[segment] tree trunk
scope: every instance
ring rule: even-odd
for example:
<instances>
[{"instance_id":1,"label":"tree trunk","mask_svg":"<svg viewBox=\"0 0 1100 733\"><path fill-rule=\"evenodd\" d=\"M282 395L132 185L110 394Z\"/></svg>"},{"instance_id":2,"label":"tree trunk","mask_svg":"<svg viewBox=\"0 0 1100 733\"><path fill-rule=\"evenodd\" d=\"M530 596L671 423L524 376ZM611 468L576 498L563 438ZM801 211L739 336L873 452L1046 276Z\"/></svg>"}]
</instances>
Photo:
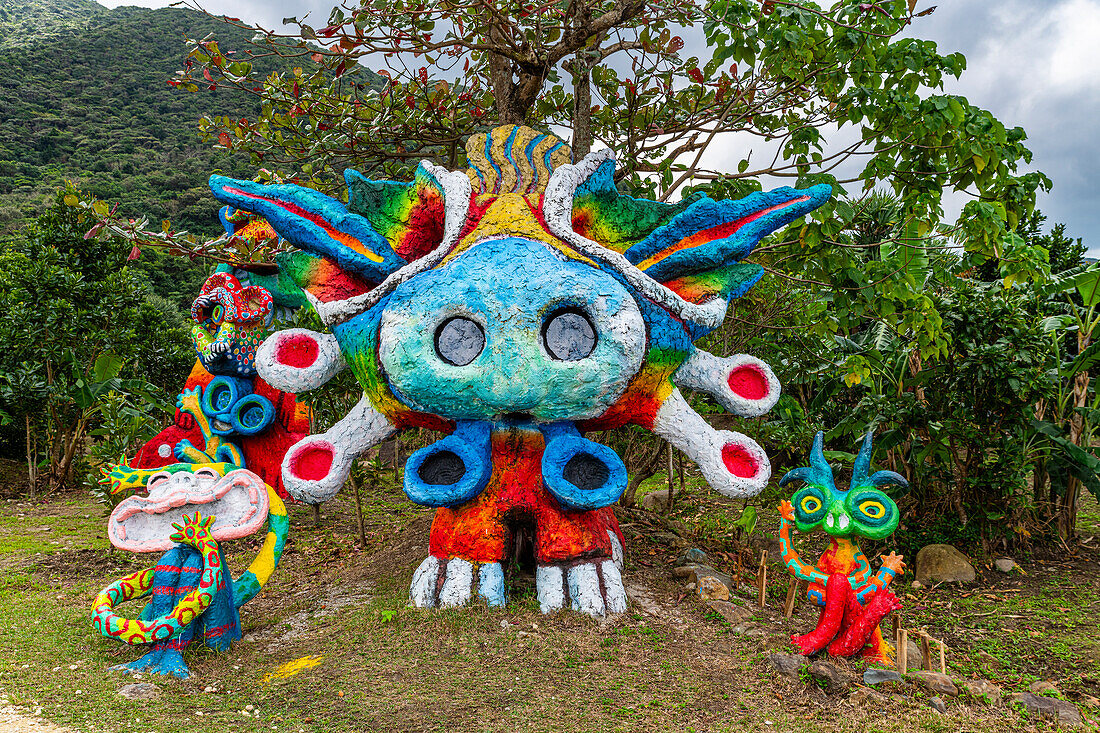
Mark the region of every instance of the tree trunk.
<instances>
[{"instance_id":1,"label":"tree trunk","mask_svg":"<svg viewBox=\"0 0 1100 733\"><path fill-rule=\"evenodd\" d=\"M36 497L36 486L37 482L36 471L36 451L34 450L33 435L30 414L25 414L26 436L26 446L27 464L29 488L29 498L33 501Z\"/></svg>"},{"instance_id":2,"label":"tree trunk","mask_svg":"<svg viewBox=\"0 0 1100 733\"><path fill-rule=\"evenodd\" d=\"M591 70L580 53L574 60L574 68L579 67L578 72L573 74L574 96L574 104L572 116L573 128L573 135L571 147L574 161L579 161L591 151L593 136L591 116Z\"/></svg>"},{"instance_id":3,"label":"tree trunk","mask_svg":"<svg viewBox=\"0 0 1100 733\"><path fill-rule=\"evenodd\" d=\"M620 498L619 502L622 506L629 507L634 506L636 492L641 483L656 473L656 469L663 455L663 450L659 449L651 454L646 462L641 466L635 469L626 489Z\"/></svg>"},{"instance_id":4,"label":"tree trunk","mask_svg":"<svg viewBox=\"0 0 1100 733\"><path fill-rule=\"evenodd\" d=\"M1064 539L1069 540L1075 535L1077 507L1077 500L1080 489L1080 480L1071 476L1068 480L1059 518L1059 532ZM1087 402L1090 380L1088 371L1083 371L1074 376L1073 401L1075 408L1084 408ZM1087 449L1083 444L1087 432L1085 419L1079 410L1075 410L1070 421L1070 442ZM1085 335L1080 337L1079 354L1089 346L1089 337Z\"/></svg>"}]
</instances>

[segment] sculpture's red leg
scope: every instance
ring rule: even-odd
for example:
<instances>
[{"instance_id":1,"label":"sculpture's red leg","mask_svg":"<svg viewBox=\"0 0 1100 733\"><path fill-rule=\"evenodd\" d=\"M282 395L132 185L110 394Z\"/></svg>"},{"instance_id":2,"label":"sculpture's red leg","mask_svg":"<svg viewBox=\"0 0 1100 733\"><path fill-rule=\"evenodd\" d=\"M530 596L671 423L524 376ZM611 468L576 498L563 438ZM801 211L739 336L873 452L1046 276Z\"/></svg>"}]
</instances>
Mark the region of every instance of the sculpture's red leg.
<instances>
[{"instance_id":1,"label":"sculpture's red leg","mask_svg":"<svg viewBox=\"0 0 1100 733\"><path fill-rule=\"evenodd\" d=\"M836 656L851 656L861 651L877 628L882 619L891 612L901 608L901 604L891 590L887 588L877 591L843 634L837 637L828 647L829 654Z\"/></svg>"},{"instance_id":2,"label":"sculpture's red leg","mask_svg":"<svg viewBox=\"0 0 1100 733\"><path fill-rule=\"evenodd\" d=\"M803 635L791 635L792 642L800 648L802 654L807 655L813 654L823 649L835 638L841 627L848 606L849 596L853 593L846 575L837 573L830 576L825 589L825 603L817 627L812 631Z\"/></svg>"}]
</instances>

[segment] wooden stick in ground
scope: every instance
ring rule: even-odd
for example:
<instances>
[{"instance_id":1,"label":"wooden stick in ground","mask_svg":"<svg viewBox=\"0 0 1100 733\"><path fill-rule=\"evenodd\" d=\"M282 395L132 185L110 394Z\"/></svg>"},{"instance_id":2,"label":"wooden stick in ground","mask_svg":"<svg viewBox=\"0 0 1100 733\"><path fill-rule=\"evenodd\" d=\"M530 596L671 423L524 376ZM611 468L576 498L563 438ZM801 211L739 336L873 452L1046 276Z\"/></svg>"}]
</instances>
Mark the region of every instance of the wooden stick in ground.
<instances>
[{"instance_id":1,"label":"wooden stick in ground","mask_svg":"<svg viewBox=\"0 0 1100 733\"><path fill-rule=\"evenodd\" d=\"M907 656L908 646L907 632L904 628L900 628L898 632L897 664L898 672L903 675L907 674L908 664Z\"/></svg>"},{"instance_id":2,"label":"wooden stick in ground","mask_svg":"<svg viewBox=\"0 0 1100 733\"><path fill-rule=\"evenodd\" d=\"M945 653L946 646L942 641L938 641L939 653L940 669L941 673L946 675L947 671Z\"/></svg>"},{"instance_id":3,"label":"wooden stick in ground","mask_svg":"<svg viewBox=\"0 0 1100 733\"><path fill-rule=\"evenodd\" d=\"M924 670L932 670L932 665L931 654L929 641L929 637L926 632L921 631L921 647L922 659L921 668Z\"/></svg>"},{"instance_id":4,"label":"wooden stick in ground","mask_svg":"<svg viewBox=\"0 0 1100 733\"><path fill-rule=\"evenodd\" d=\"M671 514L674 498L674 473L673 450L671 443L667 443L667 472L668 500L665 509L665 513Z\"/></svg>"},{"instance_id":5,"label":"wooden stick in ground","mask_svg":"<svg viewBox=\"0 0 1100 733\"><path fill-rule=\"evenodd\" d=\"M761 555L757 578L758 598L758 607L765 607L766 585L766 569L767 551L763 550Z\"/></svg>"},{"instance_id":6,"label":"wooden stick in ground","mask_svg":"<svg viewBox=\"0 0 1100 733\"><path fill-rule=\"evenodd\" d=\"M783 614L785 618L791 618L795 604L799 594L799 590L802 582L797 577L792 575L785 602Z\"/></svg>"},{"instance_id":7,"label":"wooden stick in ground","mask_svg":"<svg viewBox=\"0 0 1100 733\"><path fill-rule=\"evenodd\" d=\"M401 459L401 441L399 435L395 435L394 440L393 473L393 479L395 484L397 484L399 477L399 467Z\"/></svg>"},{"instance_id":8,"label":"wooden stick in ground","mask_svg":"<svg viewBox=\"0 0 1100 733\"><path fill-rule=\"evenodd\" d=\"M366 548L365 526L361 501L360 484L356 470L358 461L354 461L349 477L353 487L356 505L356 512L359 535L360 537L361 547Z\"/></svg>"}]
</instances>

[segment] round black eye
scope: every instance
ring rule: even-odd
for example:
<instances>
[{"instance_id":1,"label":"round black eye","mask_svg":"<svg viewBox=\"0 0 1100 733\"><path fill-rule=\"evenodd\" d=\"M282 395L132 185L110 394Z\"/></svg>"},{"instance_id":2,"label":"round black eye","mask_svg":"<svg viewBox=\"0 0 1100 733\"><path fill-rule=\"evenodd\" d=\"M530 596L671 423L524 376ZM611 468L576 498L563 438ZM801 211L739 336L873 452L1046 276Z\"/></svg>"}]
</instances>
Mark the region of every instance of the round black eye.
<instances>
[{"instance_id":1,"label":"round black eye","mask_svg":"<svg viewBox=\"0 0 1100 733\"><path fill-rule=\"evenodd\" d=\"M597 340L595 329L586 315L578 309L571 308L556 311L548 317L543 328L542 336L546 351L556 360L571 361L583 359L591 354L595 348Z\"/></svg>"},{"instance_id":2,"label":"round black eye","mask_svg":"<svg viewBox=\"0 0 1100 733\"><path fill-rule=\"evenodd\" d=\"M485 344L484 332L479 324L467 318L459 316L448 319L436 330L435 339L435 345L437 353L442 360L452 365L459 366L469 365L481 352Z\"/></svg>"}]
</instances>

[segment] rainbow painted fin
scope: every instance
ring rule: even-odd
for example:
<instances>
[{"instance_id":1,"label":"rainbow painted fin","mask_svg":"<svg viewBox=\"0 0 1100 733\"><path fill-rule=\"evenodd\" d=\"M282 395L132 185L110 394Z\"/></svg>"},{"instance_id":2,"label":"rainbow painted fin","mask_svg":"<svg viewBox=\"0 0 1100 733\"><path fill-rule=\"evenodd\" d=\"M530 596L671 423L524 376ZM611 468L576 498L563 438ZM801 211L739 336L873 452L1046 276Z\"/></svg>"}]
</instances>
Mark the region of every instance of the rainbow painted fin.
<instances>
[{"instance_id":1,"label":"rainbow painted fin","mask_svg":"<svg viewBox=\"0 0 1100 733\"><path fill-rule=\"evenodd\" d=\"M625 257L647 275L660 282L671 282L688 275L716 270L746 258L762 238L820 206L830 198L832 191L830 185L822 184L806 189L781 188L766 192L756 192L742 199L717 201L704 197L693 202L669 221L653 230L647 237L624 252Z\"/></svg>"},{"instance_id":2,"label":"rainbow painted fin","mask_svg":"<svg viewBox=\"0 0 1100 733\"><path fill-rule=\"evenodd\" d=\"M277 254L276 259L280 272L286 275L299 287L321 303L340 301L368 292L374 285L350 271L342 269L333 260L297 250Z\"/></svg>"},{"instance_id":3,"label":"rainbow painted fin","mask_svg":"<svg viewBox=\"0 0 1100 733\"><path fill-rule=\"evenodd\" d=\"M614 181L615 159L608 159L598 166L594 172L577 188L573 199L572 222L574 231L611 250L622 253L630 249L645 239L657 228L666 224L675 216L701 198L702 194L694 195L674 204L620 195Z\"/></svg>"},{"instance_id":4,"label":"rainbow painted fin","mask_svg":"<svg viewBox=\"0 0 1100 733\"><path fill-rule=\"evenodd\" d=\"M350 211L338 201L311 189L292 185L266 185L218 176L210 176L210 187L215 197L224 203L263 216L280 236L299 248L330 260L342 269L350 271L372 283L379 283L388 275L407 263L394 252L388 240L376 230L368 219Z\"/></svg>"},{"instance_id":5,"label":"rainbow painted fin","mask_svg":"<svg viewBox=\"0 0 1100 733\"><path fill-rule=\"evenodd\" d=\"M373 229L383 236L398 256L407 261L419 259L439 246L444 236L443 226L445 217L444 191L438 180L423 163L416 170L413 183L371 180L356 171L349 169L344 173L349 193L348 210L368 220Z\"/></svg>"}]
</instances>

